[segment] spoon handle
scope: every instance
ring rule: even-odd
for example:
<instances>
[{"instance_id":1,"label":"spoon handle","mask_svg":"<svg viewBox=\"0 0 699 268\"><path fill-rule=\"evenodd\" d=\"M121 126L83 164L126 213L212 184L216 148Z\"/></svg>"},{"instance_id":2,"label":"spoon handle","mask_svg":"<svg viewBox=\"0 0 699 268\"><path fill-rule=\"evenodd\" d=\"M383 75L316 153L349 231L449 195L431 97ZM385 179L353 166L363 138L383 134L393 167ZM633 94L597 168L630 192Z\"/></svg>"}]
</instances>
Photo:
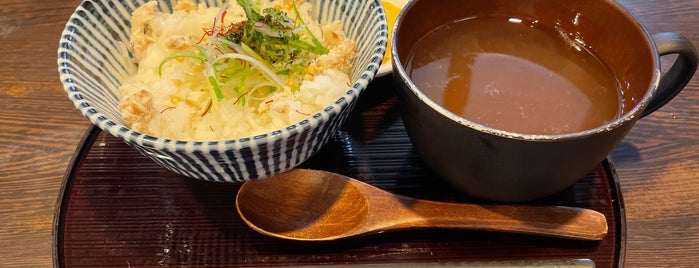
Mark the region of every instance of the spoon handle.
<instances>
[{"instance_id":1,"label":"spoon handle","mask_svg":"<svg viewBox=\"0 0 699 268\"><path fill-rule=\"evenodd\" d=\"M605 216L597 211L581 208L554 206L517 205L486 205L438 202L425 200L406 199L410 204L403 207L410 213L416 215L418 220L407 224L423 225L427 227L437 227L463 229L470 229L518 233L585 240L600 240L607 234L608 228Z\"/></svg>"}]
</instances>

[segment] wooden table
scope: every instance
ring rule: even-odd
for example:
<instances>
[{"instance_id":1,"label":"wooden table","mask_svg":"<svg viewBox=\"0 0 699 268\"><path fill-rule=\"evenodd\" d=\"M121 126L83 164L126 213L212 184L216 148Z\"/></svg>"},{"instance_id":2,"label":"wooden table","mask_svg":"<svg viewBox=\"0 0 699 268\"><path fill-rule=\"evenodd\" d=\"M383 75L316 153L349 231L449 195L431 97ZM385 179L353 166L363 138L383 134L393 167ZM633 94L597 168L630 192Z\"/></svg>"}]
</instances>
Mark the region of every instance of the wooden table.
<instances>
[{"instance_id":1,"label":"wooden table","mask_svg":"<svg viewBox=\"0 0 699 268\"><path fill-rule=\"evenodd\" d=\"M0 11L0 175L0 259L3 267L52 267L52 225L58 190L72 154L89 125L68 100L59 82L56 68L56 52L58 40L66 20L80 1L3 0ZM620 178L627 218L627 238L625 263L629 267L693 267L699 262L699 152L699 76L695 76L686 89L665 107L640 121L611 155ZM699 45L699 0L622 0L622 4L630 9L647 27L650 32L673 31L683 34L693 42Z\"/></svg>"}]
</instances>

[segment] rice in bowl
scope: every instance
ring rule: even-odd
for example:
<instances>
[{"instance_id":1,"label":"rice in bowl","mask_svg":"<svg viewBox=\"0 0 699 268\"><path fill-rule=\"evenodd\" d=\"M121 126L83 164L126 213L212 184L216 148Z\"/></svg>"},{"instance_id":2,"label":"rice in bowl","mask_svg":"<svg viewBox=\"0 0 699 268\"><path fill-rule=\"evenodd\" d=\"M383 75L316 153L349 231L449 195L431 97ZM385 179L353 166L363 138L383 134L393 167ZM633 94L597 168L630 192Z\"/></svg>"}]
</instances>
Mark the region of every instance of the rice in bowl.
<instances>
[{"instance_id":1,"label":"rice in bowl","mask_svg":"<svg viewBox=\"0 0 699 268\"><path fill-rule=\"evenodd\" d=\"M257 135L285 127L300 121L318 112L339 98L350 85L349 71L355 52L355 42L349 39L342 30L340 20L321 25L310 17L311 4L304 1L255 1L247 0L212 8L189 0L179 0L171 13L156 11L156 2L150 2L133 11L130 46L139 70L119 88L121 114L126 125L138 132L171 139L201 141L234 139ZM284 23L290 24L287 28L274 27ZM236 39L236 35L249 35Z\"/></svg>"}]
</instances>

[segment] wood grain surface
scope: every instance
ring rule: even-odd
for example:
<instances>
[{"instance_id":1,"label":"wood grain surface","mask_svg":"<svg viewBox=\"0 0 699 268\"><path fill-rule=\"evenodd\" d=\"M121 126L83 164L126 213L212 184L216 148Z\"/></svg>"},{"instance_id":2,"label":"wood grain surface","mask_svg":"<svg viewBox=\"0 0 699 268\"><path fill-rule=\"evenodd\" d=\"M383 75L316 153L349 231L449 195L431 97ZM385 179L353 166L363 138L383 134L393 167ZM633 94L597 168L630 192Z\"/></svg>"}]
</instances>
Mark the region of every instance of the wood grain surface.
<instances>
[{"instance_id":1,"label":"wood grain surface","mask_svg":"<svg viewBox=\"0 0 699 268\"><path fill-rule=\"evenodd\" d=\"M52 267L52 224L58 191L70 158L89 124L69 102L59 82L56 67L56 49L63 26L73 10L81 2L76 0L3 0L0 6L0 239L0 258L2 267ZM611 155L618 173L626 206L627 226L626 267L694 267L699 261L699 150L699 77L695 76L686 89L669 104L639 122ZM646 26L649 32L675 31L686 36L695 44L699 44L699 0L624 0L620 3L630 9Z\"/></svg>"}]
</instances>

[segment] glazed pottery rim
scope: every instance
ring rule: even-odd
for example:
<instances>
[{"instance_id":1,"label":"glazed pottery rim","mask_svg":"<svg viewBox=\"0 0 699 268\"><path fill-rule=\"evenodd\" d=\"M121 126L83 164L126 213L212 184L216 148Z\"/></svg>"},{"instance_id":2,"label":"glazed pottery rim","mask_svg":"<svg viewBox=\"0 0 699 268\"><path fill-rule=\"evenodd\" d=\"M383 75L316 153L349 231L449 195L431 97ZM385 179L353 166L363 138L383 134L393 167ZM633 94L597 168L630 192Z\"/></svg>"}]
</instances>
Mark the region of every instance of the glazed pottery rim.
<instances>
[{"instance_id":1,"label":"glazed pottery rim","mask_svg":"<svg viewBox=\"0 0 699 268\"><path fill-rule=\"evenodd\" d=\"M495 128L474 122L448 110L435 102L422 92L419 88L410 78L405 69L403 64L398 56L398 51L396 46L397 38L397 34L403 23L405 15L419 0L414 0L408 2L399 14L396 20L395 26L392 31L392 36L390 41L391 49L391 59L393 67L394 79L400 79L403 87L407 87L411 94L415 95L419 101L427 105L433 110L437 112L441 115L458 124L480 132L511 139L542 142L581 139L603 133L616 128L627 123L639 119L657 91L661 75L658 51L651 35L637 17L618 3L610 0L601 0L610 5L621 15L625 16L630 23L637 28L642 35L645 41L645 45L651 49L652 67L653 72L650 80L651 82L641 100L630 110L610 121L597 127L581 131L558 134L530 134L508 131Z\"/></svg>"}]
</instances>

